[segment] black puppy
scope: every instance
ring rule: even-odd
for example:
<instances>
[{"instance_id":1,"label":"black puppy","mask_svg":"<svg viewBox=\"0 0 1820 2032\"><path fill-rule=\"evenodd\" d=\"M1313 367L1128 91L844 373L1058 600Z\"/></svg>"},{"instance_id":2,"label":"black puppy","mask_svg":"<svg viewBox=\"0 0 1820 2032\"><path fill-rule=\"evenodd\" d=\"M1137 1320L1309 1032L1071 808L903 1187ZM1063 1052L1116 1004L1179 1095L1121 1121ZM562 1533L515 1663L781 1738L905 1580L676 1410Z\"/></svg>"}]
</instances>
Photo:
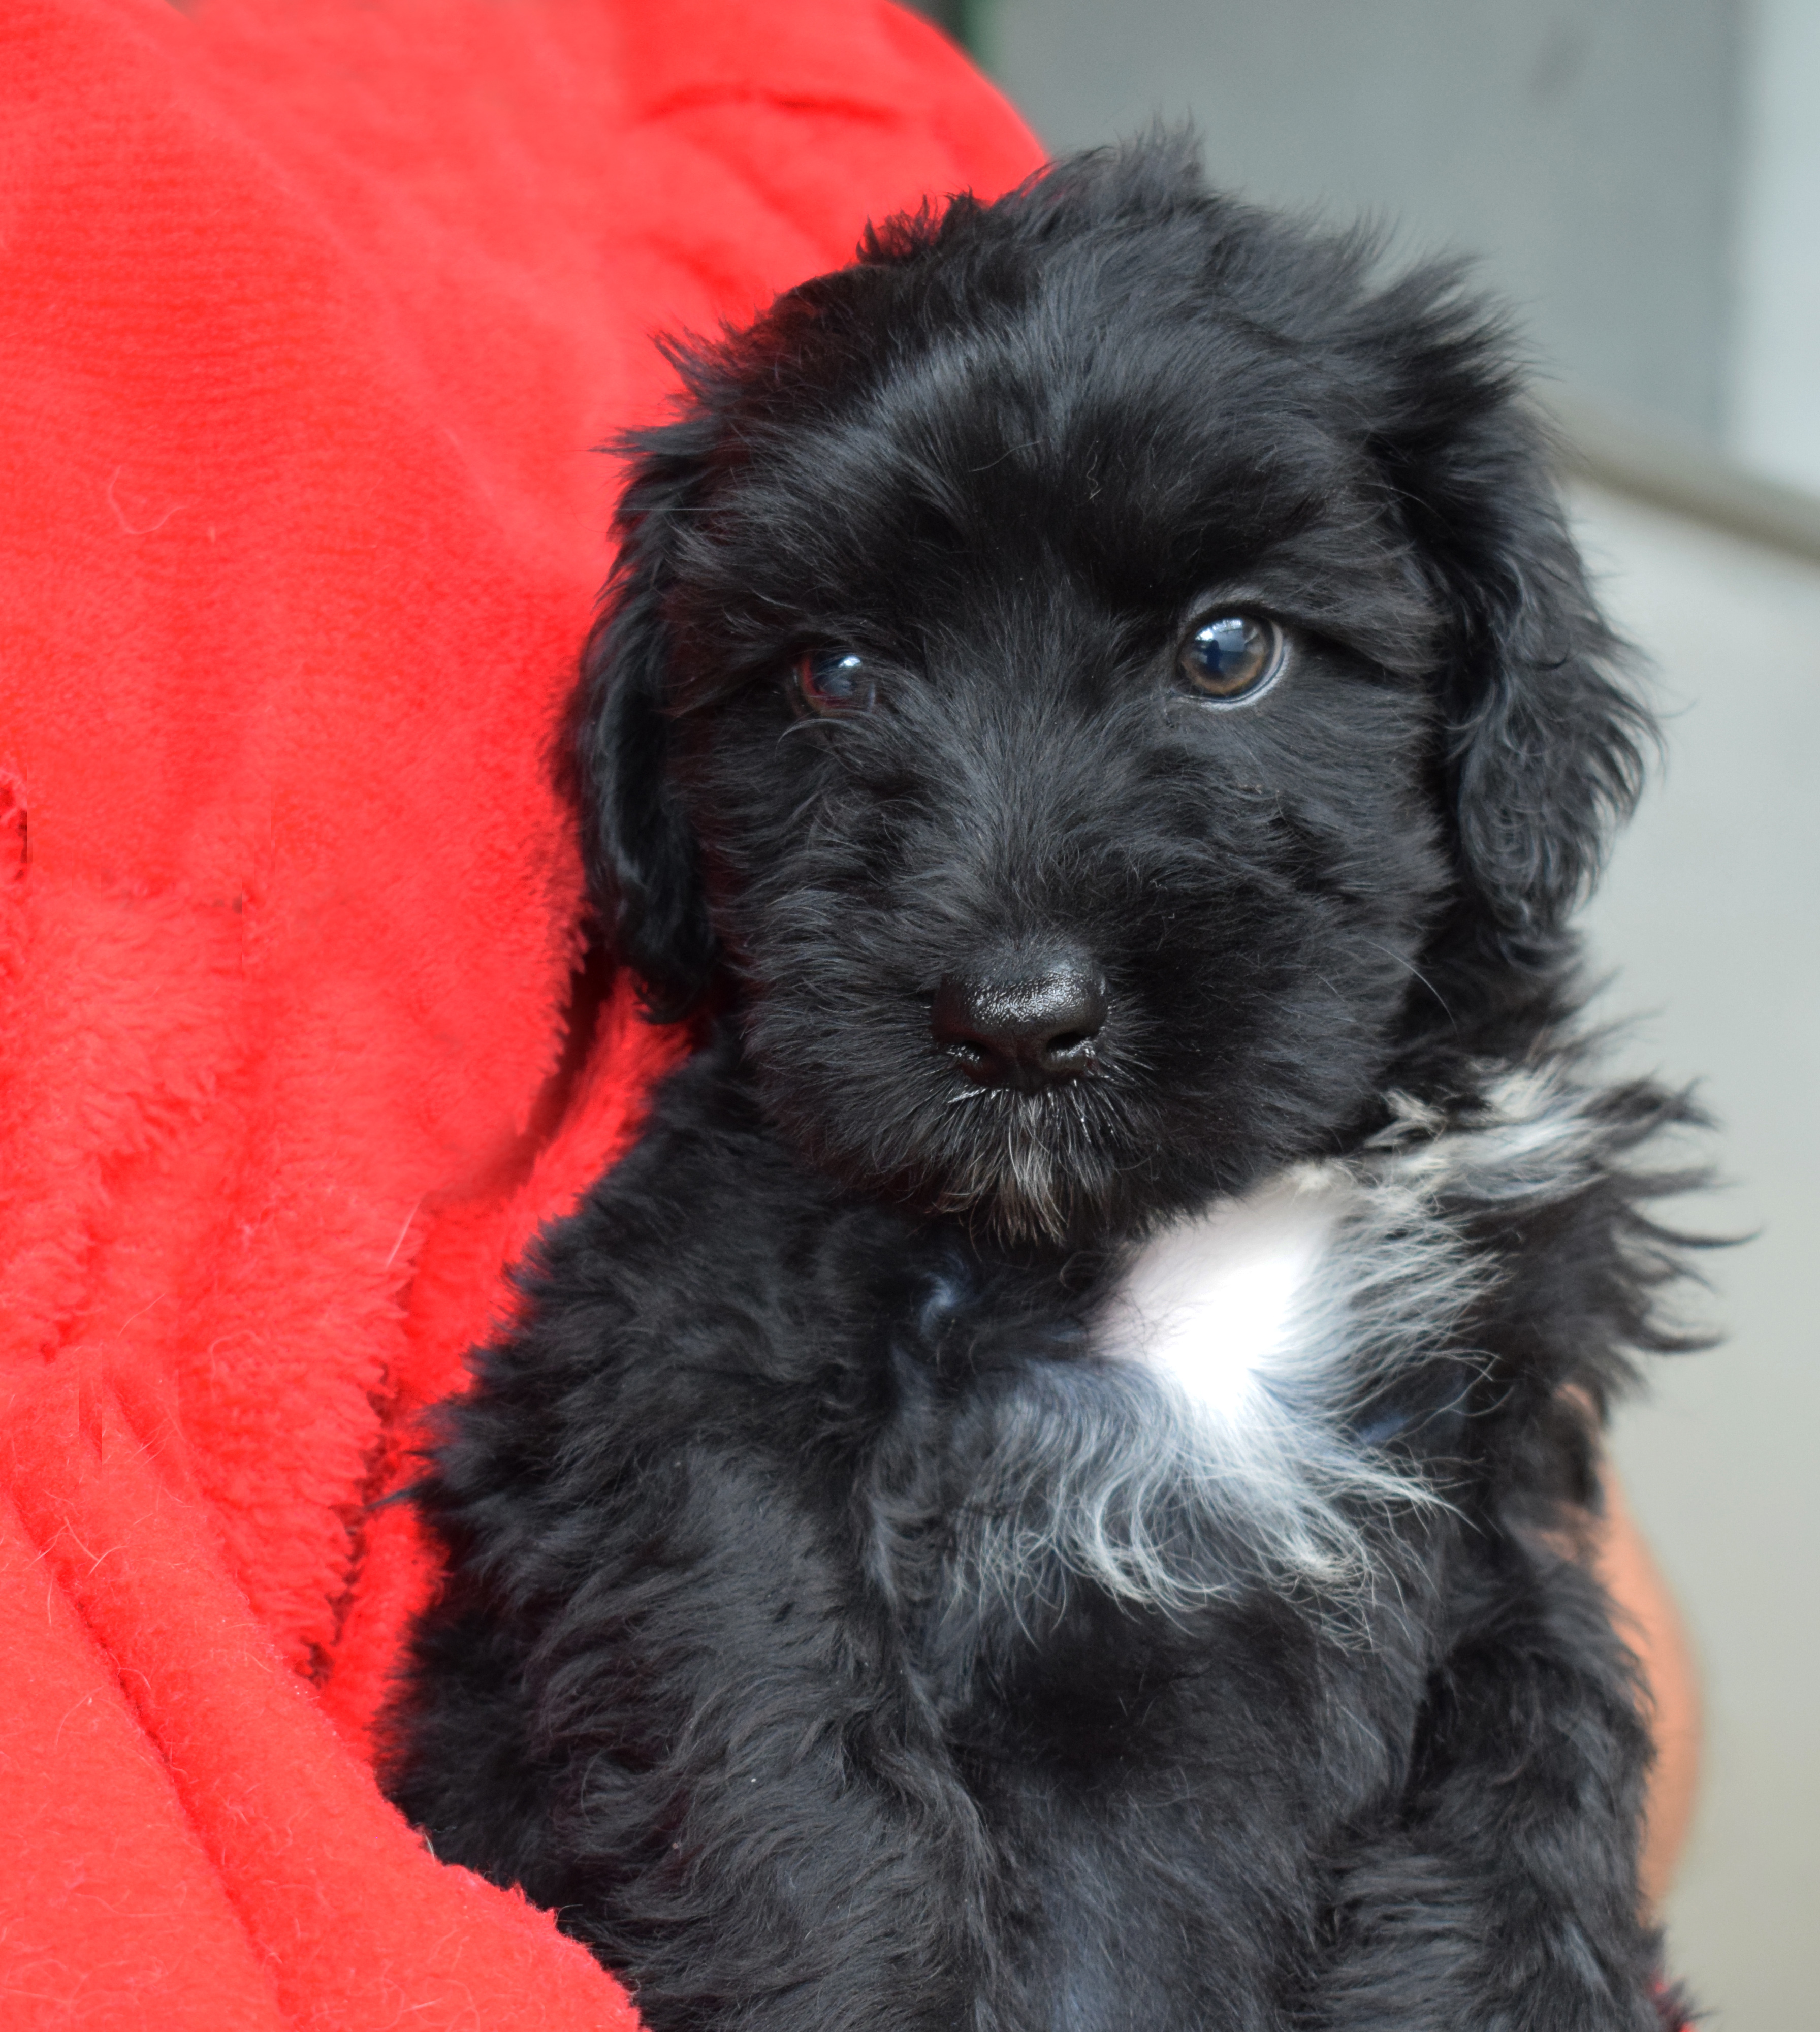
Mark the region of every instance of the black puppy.
<instances>
[{"instance_id":1,"label":"black puppy","mask_svg":"<svg viewBox=\"0 0 1820 2032\"><path fill-rule=\"evenodd\" d=\"M1656 2023L1635 1862L1646 1745L1629 1660L1582 1559L1596 1421L1638 1350L1667 1345L1650 1300L1675 1264L1631 1154L1676 1106L1654 1090L1588 1085L1571 1039L1571 909L1636 785L1646 719L1619 685L1498 326L1435 270L1379 286L1363 241L1317 236L1208 194L1183 143L1067 160L1015 195L880 228L851 267L790 291L748 332L682 359L690 406L638 443L611 604L591 647L578 749L602 916L656 1013L708 1012L709 1041L660 1093L639 1145L540 1246L514 1332L484 1353L420 1493L450 1559L399 1714L392 1788L443 1857L522 1886L631 1982L652 2026L821 2031L1642 2032Z\"/></svg>"}]
</instances>

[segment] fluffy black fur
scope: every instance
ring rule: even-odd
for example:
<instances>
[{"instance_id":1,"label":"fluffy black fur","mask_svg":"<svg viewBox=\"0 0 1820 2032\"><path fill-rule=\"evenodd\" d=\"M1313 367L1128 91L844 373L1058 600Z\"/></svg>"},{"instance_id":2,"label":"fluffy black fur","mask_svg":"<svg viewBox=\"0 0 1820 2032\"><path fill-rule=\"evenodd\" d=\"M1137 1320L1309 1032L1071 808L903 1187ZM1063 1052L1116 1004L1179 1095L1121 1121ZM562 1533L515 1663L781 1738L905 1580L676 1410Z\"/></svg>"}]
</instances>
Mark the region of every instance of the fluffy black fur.
<instances>
[{"instance_id":1,"label":"fluffy black fur","mask_svg":"<svg viewBox=\"0 0 1820 2032\"><path fill-rule=\"evenodd\" d=\"M725 343L682 355L688 408L637 441L613 596L589 652L578 750L602 916L660 1014L704 1011L704 1048L660 1093L638 1146L539 1247L516 1328L484 1354L420 1494L450 1557L398 1714L391 1787L442 1856L522 1886L630 1982L655 2032L1115 2031L1650 2032L1653 1944L1638 1915L1637 1818L1648 1752L1628 1658L1576 1546L1594 1492L1593 1427L1638 1350L1665 1345L1650 1300L1673 1266L1630 1153L1676 1107L1651 1090L1587 1085L1571 1046L1571 909L1635 789L1646 733L1564 526L1504 333L1444 269L1380 282L1375 252L1209 195L1185 144L1156 140L1063 162L1011 196L895 222ZM1362 1465L1310 1499L1329 1537L1295 1556L1219 1477L1170 1468L1167 1403L1105 1339L1120 1276L1147 1236L1311 1162L1412 1211L1385 1230L1445 1245L1448 1304L1333 1350L1299 1417ZM953 981L1015 984L1061 967L1098 981L1104 1018L1078 1078L985 1081L931 1014ZM1273 616L1288 647L1275 684L1232 705L1195 694L1178 656L1201 618ZM859 656L871 711L805 708L804 658ZM1126 1567L1076 1556L1056 1504L1101 1500Z\"/></svg>"}]
</instances>

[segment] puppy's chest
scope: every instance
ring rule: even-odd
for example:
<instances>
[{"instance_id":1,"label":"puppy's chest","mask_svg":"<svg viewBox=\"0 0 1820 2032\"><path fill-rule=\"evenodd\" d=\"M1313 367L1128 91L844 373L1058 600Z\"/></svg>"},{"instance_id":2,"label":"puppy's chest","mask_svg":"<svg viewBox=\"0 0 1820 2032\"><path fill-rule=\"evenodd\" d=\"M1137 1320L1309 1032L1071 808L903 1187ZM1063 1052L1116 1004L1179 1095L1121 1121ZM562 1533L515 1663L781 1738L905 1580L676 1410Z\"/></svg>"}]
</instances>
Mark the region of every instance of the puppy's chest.
<instances>
[{"instance_id":1,"label":"puppy's chest","mask_svg":"<svg viewBox=\"0 0 1820 2032\"><path fill-rule=\"evenodd\" d=\"M1145 1406L1157 1421L1193 1434L1233 1469L1258 1471L1307 1447L1347 1443L1367 1454L1407 1425L1430 1373L1448 1366L1459 1319L1484 1284L1485 1273L1455 1229L1403 1195L1377 1193L1340 1167L1310 1164L1280 1175L1243 1199L1225 1201L1158 1234L1113 1268L1074 1343L1077 1387ZM1042 1375L1042 1350L1033 1348L1026 1376Z\"/></svg>"},{"instance_id":2,"label":"puppy's chest","mask_svg":"<svg viewBox=\"0 0 1820 2032\"><path fill-rule=\"evenodd\" d=\"M944 1332L942 1366L959 1376L944 1418L921 1411L920 1455L929 1468L919 1554L938 1541L947 1548L940 1592L950 1604L1018 1617L1082 1584L1130 1608L1177 1611L1273 1583L1355 1593L1371 1581L1369 1521L1433 1503L1408 1438L1423 1413L1456 1386L1453 1330L1477 1283L1453 1231L1401 1200L1387 1204L1340 1166L1306 1166L1164 1231L1113 1269L1092 1302L1048 1323L962 1305Z\"/></svg>"},{"instance_id":3,"label":"puppy's chest","mask_svg":"<svg viewBox=\"0 0 1820 2032\"><path fill-rule=\"evenodd\" d=\"M1355 1373L1351 1302L1357 1274L1347 1259L1346 1223L1355 1195L1343 1180L1312 1171L1276 1181L1244 1200L1224 1203L1151 1239L1121 1269L1104 1301L1089 1342L1095 1360L1131 1365L1156 1381L1160 1401L1220 1443L1235 1458L1277 1454L1306 1423L1331 1423L1345 1415L1362 1379Z\"/></svg>"}]
</instances>

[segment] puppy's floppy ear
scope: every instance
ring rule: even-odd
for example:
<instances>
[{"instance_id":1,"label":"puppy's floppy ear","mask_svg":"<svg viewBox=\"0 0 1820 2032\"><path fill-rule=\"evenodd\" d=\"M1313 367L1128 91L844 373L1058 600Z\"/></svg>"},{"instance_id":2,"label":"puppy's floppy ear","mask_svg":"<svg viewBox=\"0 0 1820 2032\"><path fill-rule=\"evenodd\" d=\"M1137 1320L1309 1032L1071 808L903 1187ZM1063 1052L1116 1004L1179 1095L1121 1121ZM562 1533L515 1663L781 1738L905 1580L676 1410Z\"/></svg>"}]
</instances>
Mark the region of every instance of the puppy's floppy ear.
<instances>
[{"instance_id":1,"label":"puppy's floppy ear","mask_svg":"<svg viewBox=\"0 0 1820 2032\"><path fill-rule=\"evenodd\" d=\"M1611 830L1632 811L1642 784L1646 748L1655 730L1646 708L1616 680L1627 654L1599 613L1558 505L1543 484L1530 493L1512 489L1486 535L1492 547L1455 592L1463 637L1453 665L1448 760L1461 852L1467 870L1502 928L1524 944L1550 942L1600 872Z\"/></svg>"},{"instance_id":2,"label":"puppy's floppy ear","mask_svg":"<svg viewBox=\"0 0 1820 2032\"><path fill-rule=\"evenodd\" d=\"M1546 427L1521 401L1505 331L1457 288L1457 271L1441 269L1408 277L1375 301L1381 344L1396 357L1400 392L1375 446L1438 600L1447 728L1444 771L1463 872L1512 955L1549 947L1599 869L1610 831L1635 806L1654 730L1652 717L1623 682L1630 652L1601 617L1569 532L1550 470L1553 446Z\"/></svg>"},{"instance_id":3,"label":"puppy's floppy ear","mask_svg":"<svg viewBox=\"0 0 1820 2032\"><path fill-rule=\"evenodd\" d=\"M717 417L701 413L626 441L636 461L615 521L620 548L604 608L587 643L573 738L585 859L592 897L616 954L639 977L646 1011L656 1021L682 1017L700 1000L714 972L718 954L700 878L697 846L671 776L673 735L669 711L673 639L668 608L682 522L700 498L719 427Z\"/></svg>"}]
</instances>

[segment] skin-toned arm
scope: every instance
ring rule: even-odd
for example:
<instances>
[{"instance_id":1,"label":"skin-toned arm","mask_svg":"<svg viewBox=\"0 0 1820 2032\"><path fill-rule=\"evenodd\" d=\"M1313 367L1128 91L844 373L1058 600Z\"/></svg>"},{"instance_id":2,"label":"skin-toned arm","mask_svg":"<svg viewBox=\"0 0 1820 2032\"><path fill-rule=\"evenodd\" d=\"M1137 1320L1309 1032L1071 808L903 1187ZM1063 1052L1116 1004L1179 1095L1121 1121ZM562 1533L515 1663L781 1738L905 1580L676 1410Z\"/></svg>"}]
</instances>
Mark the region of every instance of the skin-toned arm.
<instances>
[{"instance_id":1,"label":"skin-toned arm","mask_svg":"<svg viewBox=\"0 0 1820 2032\"><path fill-rule=\"evenodd\" d=\"M1650 1780L1641 1871L1645 1898L1654 1911L1670 1887L1693 1813L1698 1788L1701 1725L1699 1687L1684 1621L1646 1543L1639 1530L1616 1471L1608 1462L1605 1475L1605 1509L1594 1553L1597 1569L1617 1609L1620 1631L1637 1656L1653 1705L1652 1731L1657 1755Z\"/></svg>"}]
</instances>

